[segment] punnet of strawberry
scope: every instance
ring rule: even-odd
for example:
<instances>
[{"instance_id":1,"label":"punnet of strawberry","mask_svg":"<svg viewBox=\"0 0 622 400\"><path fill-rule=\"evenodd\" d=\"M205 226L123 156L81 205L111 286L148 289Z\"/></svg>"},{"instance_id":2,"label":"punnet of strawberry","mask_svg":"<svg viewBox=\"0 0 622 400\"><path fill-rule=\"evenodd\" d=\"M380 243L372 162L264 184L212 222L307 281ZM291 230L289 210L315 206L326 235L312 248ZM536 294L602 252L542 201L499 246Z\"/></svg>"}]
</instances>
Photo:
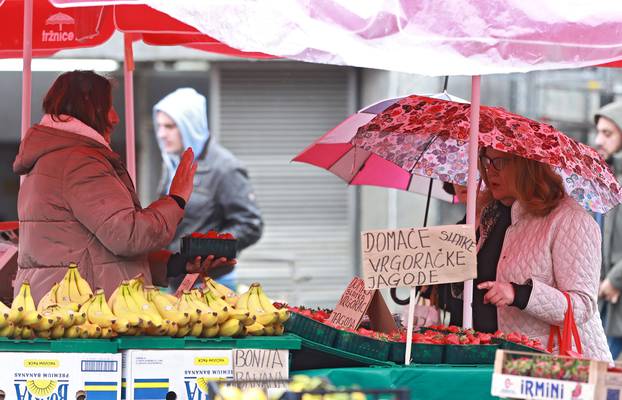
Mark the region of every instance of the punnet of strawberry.
<instances>
[{"instance_id":1,"label":"punnet of strawberry","mask_svg":"<svg viewBox=\"0 0 622 400\"><path fill-rule=\"evenodd\" d=\"M216 231L211 230L206 233L192 232L189 236L193 238L208 239L234 240L235 240L235 238L232 234L228 233L219 233Z\"/></svg>"},{"instance_id":2,"label":"punnet of strawberry","mask_svg":"<svg viewBox=\"0 0 622 400\"><path fill-rule=\"evenodd\" d=\"M477 332L472 329L465 329L457 326L437 325L433 325L426 328L429 330L453 334L460 336L466 336L479 337L481 341L482 338L488 343L503 341L511 342L520 345L532 348L541 351L545 351L545 350L541 342L537 339L531 339L523 334L515 332L505 333L499 330L492 334Z\"/></svg>"}]
</instances>

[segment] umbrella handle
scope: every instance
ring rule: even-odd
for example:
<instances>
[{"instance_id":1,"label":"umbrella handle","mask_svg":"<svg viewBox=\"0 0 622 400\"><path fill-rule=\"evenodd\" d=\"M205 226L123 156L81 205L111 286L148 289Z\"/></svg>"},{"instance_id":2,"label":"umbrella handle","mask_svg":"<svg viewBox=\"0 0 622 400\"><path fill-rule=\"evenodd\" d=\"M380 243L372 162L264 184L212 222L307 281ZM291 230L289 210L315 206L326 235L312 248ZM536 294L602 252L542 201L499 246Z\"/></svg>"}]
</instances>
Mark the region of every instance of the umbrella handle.
<instances>
[{"instance_id":1,"label":"umbrella handle","mask_svg":"<svg viewBox=\"0 0 622 400\"><path fill-rule=\"evenodd\" d=\"M404 300L398 298L397 295L397 289L395 288L390 288L390 294L393 301L398 305L405 305L409 304L410 300L410 297Z\"/></svg>"}]
</instances>

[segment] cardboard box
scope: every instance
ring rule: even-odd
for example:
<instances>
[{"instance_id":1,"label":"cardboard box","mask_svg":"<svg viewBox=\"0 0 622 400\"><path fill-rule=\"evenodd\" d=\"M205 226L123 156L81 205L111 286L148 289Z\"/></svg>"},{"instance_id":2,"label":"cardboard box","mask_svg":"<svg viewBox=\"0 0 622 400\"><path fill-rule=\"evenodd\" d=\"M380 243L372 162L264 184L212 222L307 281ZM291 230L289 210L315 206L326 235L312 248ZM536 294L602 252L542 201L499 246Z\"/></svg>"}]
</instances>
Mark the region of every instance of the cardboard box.
<instances>
[{"instance_id":1,"label":"cardboard box","mask_svg":"<svg viewBox=\"0 0 622 400\"><path fill-rule=\"evenodd\" d=\"M492 395L504 398L556 400L561 399L566 400L609 400L609 397L602 397L602 389L608 366L607 363L591 360L582 360L545 354L540 354L498 350L496 356L491 391Z\"/></svg>"},{"instance_id":2,"label":"cardboard box","mask_svg":"<svg viewBox=\"0 0 622 400\"><path fill-rule=\"evenodd\" d=\"M6 399L29 400L72 400L77 399L81 396L90 400L119 400L121 392L121 354L65 353L26 353L0 352L0 365L5 365L0 370L0 388Z\"/></svg>"},{"instance_id":3,"label":"cardboard box","mask_svg":"<svg viewBox=\"0 0 622 400\"><path fill-rule=\"evenodd\" d=\"M122 398L129 400L165 400L169 392L175 392L177 399L198 400L207 399L207 381L233 379L233 350L129 350L123 352L123 389Z\"/></svg>"}]
</instances>

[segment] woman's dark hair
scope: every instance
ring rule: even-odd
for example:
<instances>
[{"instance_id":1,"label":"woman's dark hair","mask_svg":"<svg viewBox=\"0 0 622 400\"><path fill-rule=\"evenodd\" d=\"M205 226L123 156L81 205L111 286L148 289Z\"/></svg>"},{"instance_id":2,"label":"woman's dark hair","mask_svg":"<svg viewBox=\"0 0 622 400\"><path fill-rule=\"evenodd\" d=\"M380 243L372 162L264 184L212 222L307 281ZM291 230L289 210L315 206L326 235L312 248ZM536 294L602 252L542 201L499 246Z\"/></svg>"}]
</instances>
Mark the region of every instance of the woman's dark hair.
<instances>
[{"instance_id":1,"label":"woman's dark hair","mask_svg":"<svg viewBox=\"0 0 622 400\"><path fill-rule=\"evenodd\" d=\"M103 135L114 127L109 119L109 112L112 106L112 85L109 79L92 71L75 70L61 74L54 82L43 100L43 112L51 115L54 120L62 121L61 115L74 117Z\"/></svg>"},{"instance_id":2,"label":"woman's dark hair","mask_svg":"<svg viewBox=\"0 0 622 400\"><path fill-rule=\"evenodd\" d=\"M448 194L454 196L456 195L454 187L452 183L448 182L443 182L443 190Z\"/></svg>"}]
</instances>

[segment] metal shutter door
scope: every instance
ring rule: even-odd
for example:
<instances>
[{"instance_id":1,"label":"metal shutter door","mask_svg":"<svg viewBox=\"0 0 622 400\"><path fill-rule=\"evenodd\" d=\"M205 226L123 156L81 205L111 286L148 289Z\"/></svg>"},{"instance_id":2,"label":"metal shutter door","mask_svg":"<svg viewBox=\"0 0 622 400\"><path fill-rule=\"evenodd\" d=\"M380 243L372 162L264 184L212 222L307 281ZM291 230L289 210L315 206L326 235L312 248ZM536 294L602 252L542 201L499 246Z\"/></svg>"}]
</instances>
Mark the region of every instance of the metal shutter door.
<instances>
[{"instance_id":1,"label":"metal shutter door","mask_svg":"<svg viewBox=\"0 0 622 400\"><path fill-rule=\"evenodd\" d=\"M329 173L318 168L290 162L291 158L354 111L354 69L300 64L286 62L248 63L213 63L210 97L210 128L221 143L243 161L248 168L265 221L265 230L260 242L243 253L239 261L239 283L262 282L271 296L284 299L292 303L333 307L344 288L354 274L355 202L354 190Z\"/></svg>"}]
</instances>

